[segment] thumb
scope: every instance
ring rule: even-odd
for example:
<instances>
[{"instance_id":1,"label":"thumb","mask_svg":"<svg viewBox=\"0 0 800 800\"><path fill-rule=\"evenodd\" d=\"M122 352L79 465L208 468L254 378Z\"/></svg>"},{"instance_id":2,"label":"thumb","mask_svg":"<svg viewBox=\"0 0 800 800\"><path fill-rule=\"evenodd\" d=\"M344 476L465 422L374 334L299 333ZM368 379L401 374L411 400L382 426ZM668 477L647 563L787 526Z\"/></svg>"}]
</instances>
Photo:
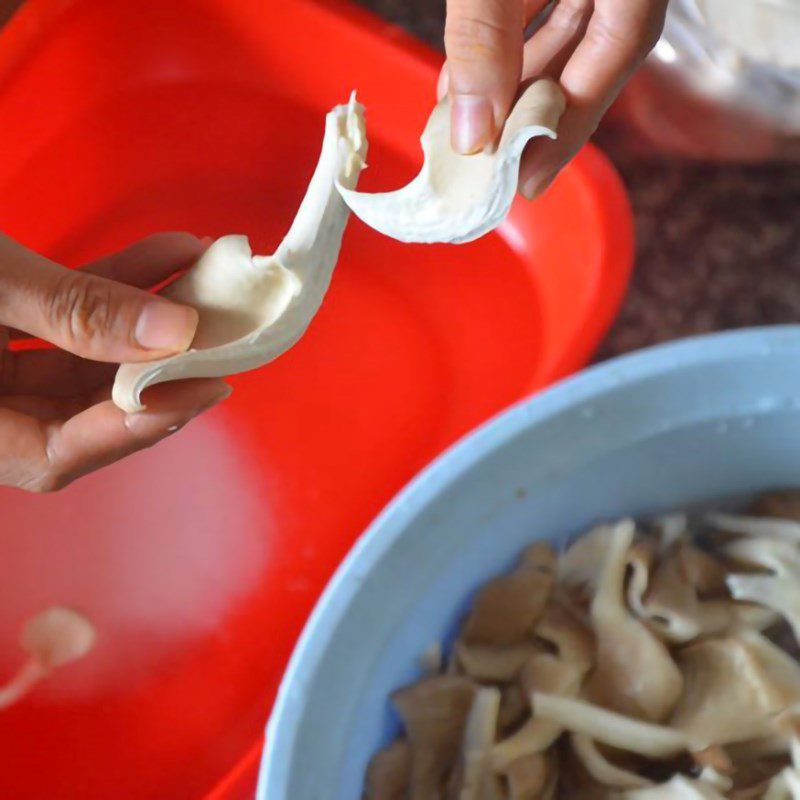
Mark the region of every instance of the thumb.
<instances>
[{"instance_id":1,"label":"thumb","mask_svg":"<svg viewBox=\"0 0 800 800\"><path fill-rule=\"evenodd\" d=\"M452 106L451 141L453 148L460 153L476 153L494 140L508 113L520 82L524 41L523 34L524 23L523 0L447 0L447 13L445 39L449 78L449 92Z\"/></svg>"},{"instance_id":2,"label":"thumb","mask_svg":"<svg viewBox=\"0 0 800 800\"><path fill-rule=\"evenodd\" d=\"M191 344L198 322L198 312L193 308L172 303L141 290L100 277L65 268L23 247L5 236L0 236L0 323L19 329L84 358L110 362L125 362L149 360L185 350Z\"/></svg>"}]
</instances>

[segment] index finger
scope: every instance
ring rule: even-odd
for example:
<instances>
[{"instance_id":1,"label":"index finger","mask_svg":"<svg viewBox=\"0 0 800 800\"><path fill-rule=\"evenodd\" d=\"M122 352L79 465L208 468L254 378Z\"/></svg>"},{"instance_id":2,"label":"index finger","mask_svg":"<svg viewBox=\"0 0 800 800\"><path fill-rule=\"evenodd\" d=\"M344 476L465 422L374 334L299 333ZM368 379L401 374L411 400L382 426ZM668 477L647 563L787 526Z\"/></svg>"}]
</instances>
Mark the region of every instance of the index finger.
<instances>
[{"instance_id":1,"label":"index finger","mask_svg":"<svg viewBox=\"0 0 800 800\"><path fill-rule=\"evenodd\" d=\"M140 288L150 288L160 283L175 273L193 266L210 244L210 239L201 239L189 233L167 232L150 235L118 252L111 254L81 268L82 272L99 276Z\"/></svg>"},{"instance_id":2,"label":"index finger","mask_svg":"<svg viewBox=\"0 0 800 800\"><path fill-rule=\"evenodd\" d=\"M445 33L445 47L448 61L449 91L452 106L451 127L452 147L462 153L476 153L492 141L507 115L518 87L521 75L524 19L523 0L448 0Z\"/></svg>"}]
</instances>

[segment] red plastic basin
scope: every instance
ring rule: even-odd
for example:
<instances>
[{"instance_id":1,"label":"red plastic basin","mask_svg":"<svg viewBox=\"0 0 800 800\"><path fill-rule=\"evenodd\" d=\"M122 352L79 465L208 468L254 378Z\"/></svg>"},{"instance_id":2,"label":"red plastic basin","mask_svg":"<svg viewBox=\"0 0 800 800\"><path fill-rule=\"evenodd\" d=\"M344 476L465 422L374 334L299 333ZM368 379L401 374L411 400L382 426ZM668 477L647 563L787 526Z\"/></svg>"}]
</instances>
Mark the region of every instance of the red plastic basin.
<instances>
[{"instance_id":1,"label":"red plastic basin","mask_svg":"<svg viewBox=\"0 0 800 800\"><path fill-rule=\"evenodd\" d=\"M426 462L478 422L583 364L609 323L622 296L631 264L633 231L625 194L612 168L596 150L587 147L546 196L533 204L518 202L500 232L463 247L403 246L352 222L329 296L305 338L291 352L261 371L235 378L233 399L164 444L53 496L35 497L0 489L0 672L12 672L19 658L16 635L23 618L56 601L84 609L99 627L99 645L89 658L69 666L1 718L0 798L79 800L245 797L252 791L261 733L284 664L315 598L350 544L386 501ZM325 112L356 88L367 108L371 151L363 188L393 188L413 175L420 161L418 136L433 101L438 58L397 30L346 4L310 0L31 0L0 36L0 228L56 259L74 266L156 230L189 230L201 235L249 233L257 251L270 251L287 229L319 152Z\"/></svg>"}]
</instances>

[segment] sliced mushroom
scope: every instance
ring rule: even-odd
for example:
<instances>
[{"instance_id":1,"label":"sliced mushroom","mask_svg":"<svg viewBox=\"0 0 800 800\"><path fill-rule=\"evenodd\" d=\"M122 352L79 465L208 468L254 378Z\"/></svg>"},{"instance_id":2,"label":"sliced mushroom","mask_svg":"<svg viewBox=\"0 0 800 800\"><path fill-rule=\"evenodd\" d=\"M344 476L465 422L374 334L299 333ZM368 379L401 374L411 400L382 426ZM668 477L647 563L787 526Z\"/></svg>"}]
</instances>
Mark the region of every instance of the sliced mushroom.
<instances>
[{"instance_id":1,"label":"sliced mushroom","mask_svg":"<svg viewBox=\"0 0 800 800\"><path fill-rule=\"evenodd\" d=\"M40 681L56 669L87 655L95 644L96 630L87 618L73 609L56 606L39 613L24 624L20 634L20 645L29 657L9 682L0 687L0 709L8 707L22 698Z\"/></svg>"},{"instance_id":2,"label":"sliced mushroom","mask_svg":"<svg viewBox=\"0 0 800 800\"><path fill-rule=\"evenodd\" d=\"M604 559L614 535L614 525L600 525L575 539L560 558L558 565L558 582L567 589L577 589L586 592L590 597L594 595L598 585Z\"/></svg>"},{"instance_id":3,"label":"sliced mushroom","mask_svg":"<svg viewBox=\"0 0 800 800\"><path fill-rule=\"evenodd\" d=\"M436 675L443 671L444 663L444 653L440 642L435 642L427 647L420 659L420 666L424 674L431 676Z\"/></svg>"},{"instance_id":4,"label":"sliced mushroom","mask_svg":"<svg viewBox=\"0 0 800 800\"><path fill-rule=\"evenodd\" d=\"M725 800L725 796L718 791L712 785L701 780L693 780L681 775L675 775L666 783L649 788L629 790L623 794L624 800Z\"/></svg>"},{"instance_id":5,"label":"sliced mushroom","mask_svg":"<svg viewBox=\"0 0 800 800\"><path fill-rule=\"evenodd\" d=\"M410 784L412 759L410 746L406 740L398 740L374 755L368 767L366 776L364 800L406 800L407 794Z\"/></svg>"},{"instance_id":6,"label":"sliced mushroom","mask_svg":"<svg viewBox=\"0 0 800 800\"><path fill-rule=\"evenodd\" d=\"M520 679L524 689L529 693L537 691L573 696L579 692L584 672L576 665L564 661L550 654L540 654L532 658L523 670ZM553 744L563 731L562 727L547 720L532 718L513 735L494 746L492 753L492 763L496 771L505 771L511 763L520 758L544 751Z\"/></svg>"},{"instance_id":7,"label":"sliced mushroom","mask_svg":"<svg viewBox=\"0 0 800 800\"><path fill-rule=\"evenodd\" d=\"M624 601L624 582L629 549L632 545L635 527L631 520L616 525L605 558L600 583L591 606L591 617L597 642L596 666L588 682L588 695L596 702L627 715L657 721L665 718L675 706L682 691L682 676L666 647L647 627L630 613Z\"/></svg>"},{"instance_id":8,"label":"sliced mushroom","mask_svg":"<svg viewBox=\"0 0 800 800\"><path fill-rule=\"evenodd\" d=\"M691 755L695 763L704 769L708 769L727 774L730 774L733 770L733 765L729 756L723 747L716 745L712 745L701 750L693 752Z\"/></svg>"},{"instance_id":9,"label":"sliced mushroom","mask_svg":"<svg viewBox=\"0 0 800 800\"><path fill-rule=\"evenodd\" d=\"M650 587L651 579L651 573L653 569L657 553L655 539L633 541L627 552L626 565L630 575L628 582L626 595L629 606L641 619L650 616L645 609L645 597Z\"/></svg>"},{"instance_id":10,"label":"sliced mushroom","mask_svg":"<svg viewBox=\"0 0 800 800\"><path fill-rule=\"evenodd\" d=\"M511 763L505 771L505 775L509 789L509 800L545 800L552 792L557 774L553 757L543 754L533 754L521 758Z\"/></svg>"},{"instance_id":11,"label":"sliced mushroom","mask_svg":"<svg viewBox=\"0 0 800 800\"><path fill-rule=\"evenodd\" d=\"M596 781L587 771L582 762L569 744L568 740L564 739L561 747L557 747L559 776L558 793L559 800L619 800L620 796L619 790Z\"/></svg>"},{"instance_id":12,"label":"sliced mushroom","mask_svg":"<svg viewBox=\"0 0 800 800\"><path fill-rule=\"evenodd\" d=\"M573 665L585 673L593 666L594 660L595 641L591 630L586 626L558 600L552 599L535 628L536 636L550 644L556 649L559 660Z\"/></svg>"},{"instance_id":13,"label":"sliced mushroom","mask_svg":"<svg viewBox=\"0 0 800 800\"><path fill-rule=\"evenodd\" d=\"M677 657L684 677L684 692L671 720L673 727L682 732L695 743L695 749L762 738L775 733L774 717L784 711L800 699L800 666L782 651L756 632L741 631L737 636L705 640L686 648Z\"/></svg>"},{"instance_id":14,"label":"sliced mushroom","mask_svg":"<svg viewBox=\"0 0 800 800\"><path fill-rule=\"evenodd\" d=\"M745 625L760 628L765 627L774 621L775 616L754 605L734 602L727 598L701 600L697 588L686 571L688 547L681 544L676 548L666 553L652 574L646 594L639 596L632 591L634 584L632 579L629 585L629 600L632 610L663 640L672 643L687 643L699 637L720 633ZM688 556L694 567L702 569L698 555L700 551L694 548L695 554ZM706 583L704 588L709 588L711 583Z\"/></svg>"},{"instance_id":15,"label":"sliced mushroom","mask_svg":"<svg viewBox=\"0 0 800 800\"><path fill-rule=\"evenodd\" d=\"M723 532L770 539L779 539L800 545L800 522L788 520L732 514L717 512L706 515L706 522L712 527Z\"/></svg>"},{"instance_id":16,"label":"sliced mushroom","mask_svg":"<svg viewBox=\"0 0 800 800\"><path fill-rule=\"evenodd\" d=\"M525 664L537 653L543 650L532 641L506 646L471 645L460 641L455 644L454 650L464 674L476 681L492 683L506 683L514 680L519 674Z\"/></svg>"},{"instance_id":17,"label":"sliced mushroom","mask_svg":"<svg viewBox=\"0 0 800 800\"><path fill-rule=\"evenodd\" d=\"M490 762L491 748L495 741L501 696L498 689L481 687L475 695L466 726L462 751L463 777L458 800L483 800L487 786L495 782Z\"/></svg>"},{"instance_id":18,"label":"sliced mushroom","mask_svg":"<svg viewBox=\"0 0 800 800\"><path fill-rule=\"evenodd\" d=\"M535 625L543 615L552 591L555 578L555 553L549 545L540 544L527 549L515 571L490 581L478 592L462 629L462 640L469 645L481 644L496 646L509 646L529 641Z\"/></svg>"},{"instance_id":19,"label":"sliced mushroom","mask_svg":"<svg viewBox=\"0 0 800 800\"><path fill-rule=\"evenodd\" d=\"M498 722L499 735L501 739L518 729L529 715L530 709L528 695L518 681L503 687Z\"/></svg>"},{"instance_id":20,"label":"sliced mushroom","mask_svg":"<svg viewBox=\"0 0 800 800\"><path fill-rule=\"evenodd\" d=\"M686 540L688 536L688 519L685 513L673 513L660 516L654 520L658 530L659 548L661 552L671 549L677 544Z\"/></svg>"},{"instance_id":21,"label":"sliced mushroom","mask_svg":"<svg viewBox=\"0 0 800 800\"><path fill-rule=\"evenodd\" d=\"M752 512L757 516L771 517L800 522L800 490L784 490L764 494L753 505Z\"/></svg>"},{"instance_id":22,"label":"sliced mushroom","mask_svg":"<svg viewBox=\"0 0 800 800\"><path fill-rule=\"evenodd\" d=\"M402 720L411 749L412 760L410 788L410 800L439 800L441 790L460 753L466 724L476 692L476 686L467 679L454 676L440 676L424 679L393 694L392 699Z\"/></svg>"},{"instance_id":23,"label":"sliced mushroom","mask_svg":"<svg viewBox=\"0 0 800 800\"><path fill-rule=\"evenodd\" d=\"M691 540L691 531L684 517L661 520L638 534L632 521L598 528L567 550L556 570L552 552L540 544L527 551L514 572L479 592L468 622L475 640L461 636L452 663L484 684L470 714L461 754L423 791L410 790L402 800L549 800L556 795L573 800L781 800L800 800L800 652L775 609L787 612L793 588L800 595L800 542L783 520L721 515L704 544L717 549L707 552ZM741 600L727 591L741 585L766 585L784 601ZM514 629L506 617L522 608L523 621ZM546 578L546 591L530 574ZM528 579L534 592L520 590Z\"/></svg>"},{"instance_id":24,"label":"sliced mushroom","mask_svg":"<svg viewBox=\"0 0 800 800\"><path fill-rule=\"evenodd\" d=\"M226 236L213 243L193 268L162 292L172 300L198 308L201 318L190 350L170 357L142 363L123 364L118 371L112 393L113 401L126 412L142 411L141 393L149 386L178 379L225 376L257 368L279 357L301 338L322 303L336 263L349 213L335 185L355 187L367 151L362 109L353 96L349 104L338 106L327 115L321 155L304 200L286 237L273 256L253 256L246 236Z\"/></svg>"},{"instance_id":25,"label":"sliced mushroom","mask_svg":"<svg viewBox=\"0 0 800 800\"><path fill-rule=\"evenodd\" d=\"M598 782L608 786L622 789L641 788L653 785L653 782L633 772L613 764L603 754L591 738L583 734L573 733L570 738L571 745L576 755L588 773Z\"/></svg>"},{"instance_id":26,"label":"sliced mushroom","mask_svg":"<svg viewBox=\"0 0 800 800\"><path fill-rule=\"evenodd\" d=\"M674 549L665 555L646 582L641 579L636 580L636 572L630 581L628 595L629 605L636 615L663 639L670 642L687 642L697 637L702 629L700 606L694 588L685 578L678 553ZM712 623L716 629L724 628L728 618L726 614L724 620L716 621Z\"/></svg>"},{"instance_id":27,"label":"sliced mushroom","mask_svg":"<svg viewBox=\"0 0 800 800\"><path fill-rule=\"evenodd\" d=\"M792 743L792 764L785 768L771 779L764 794L764 800L800 800L800 756L798 740L794 739Z\"/></svg>"},{"instance_id":28,"label":"sliced mushroom","mask_svg":"<svg viewBox=\"0 0 800 800\"><path fill-rule=\"evenodd\" d=\"M734 783L731 777L712 766L707 766L702 769L698 780L708 784L720 792L726 793L733 789Z\"/></svg>"},{"instance_id":29,"label":"sliced mushroom","mask_svg":"<svg viewBox=\"0 0 800 800\"><path fill-rule=\"evenodd\" d=\"M780 574L792 573L796 575L800 574L800 548L794 543L786 540L763 537L738 539L725 545L720 549L725 556L733 561L760 568Z\"/></svg>"},{"instance_id":30,"label":"sliced mushroom","mask_svg":"<svg viewBox=\"0 0 800 800\"><path fill-rule=\"evenodd\" d=\"M373 229L404 242L438 242L461 243L473 240L495 228L506 217L517 189L520 158L528 141L537 135L556 139L556 127L565 107L565 99L557 84L546 78L534 82L525 89L510 112L496 149L466 156L455 152L450 145L450 103L447 97L437 105L430 117L421 139L424 161L421 171L411 183L397 191L373 194L354 191L352 187L340 186L341 194L354 213Z\"/></svg>"},{"instance_id":31,"label":"sliced mushroom","mask_svg":"<svg viewBox=\"0 0 800 800\"><path fill-rule=\"evenodd\" d=\"M780 614L792 628L796 641L800 644L800 551L789 539L764 538L734 541L726 545L724 549L728 557L771 571L766 574L732 574L728 576L727 583L732 596L738 600L758 603Z\"/></svg>"},{"instance_id":32,"label":"sliced mushroom","mask_svg":"<svg viewBox=\"0 0 800 800\"><path fill-rule=\"evenodd\" d=\"M531 701L535 719L549 721L568 731L583 734L594 740L619 749L654 759L669 758L691 747L691 740L682 732L669 727L635 719L582 700L534 691Z\"/></svg>"},{"instance_id":33,"label":"sliced mushroom","mask_svg":"<svg viewBox=\"0 0 800 800\"><path fill-rule=\"evenodd\" d=\"M734 764L741 768L742 764L751 764L758 761L771 760L786 756L788 751L787 738L785 734L777 732L767 736L726 745L725 749Z\"/></svg>"},{"instance_id":34,"label":"sliced mushroom","mask_svg":"<svg viewBox=\"0 0 800 800\"><path fill-rule=\"evenodd\" d=\"M683 572L687 579L695 589L700 599L726 596L726 579L728 572L725 566L718 558L702 549L690 541L679 542L678 550Z\"/></svg>"}]
</instances>

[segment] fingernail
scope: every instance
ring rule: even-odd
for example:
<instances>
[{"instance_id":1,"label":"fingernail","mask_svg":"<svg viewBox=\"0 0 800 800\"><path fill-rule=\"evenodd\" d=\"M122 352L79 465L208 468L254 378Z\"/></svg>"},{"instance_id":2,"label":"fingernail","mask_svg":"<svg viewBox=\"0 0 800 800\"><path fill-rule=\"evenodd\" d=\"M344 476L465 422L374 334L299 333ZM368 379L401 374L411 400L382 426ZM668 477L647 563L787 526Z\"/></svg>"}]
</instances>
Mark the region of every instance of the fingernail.
<instances>
[{"instance_id":1,"label":"fingernail","mask_svg":"<svg viewBox=\"0 0 800 800\"><path fill-rule=\"evenodd\" d=\"M472 154L480 151L492 140L494 126L492 105L486 97L481 96L460 94L452 97L452 121L451 142L454 149L458 152L464 154Z\"/></svg>"},{"instance_id":2,"label":"fingernail","mask_svg":"<svg viewBox=\"0 0 800 800\"><path fill-rule=\"evenodd\" d=\"M199 319L197 311L191 307L160 301L148 303L141 313L136 325L135 332L136 341L146 349L180 352L188 348L194 336Z\"/></svg>"},{"instance_id":3,"label":"fingernail","mask_svg":"<svg viewBox=\"0 0 800 800\"><path fill-rule=\"evenodd\" d=\"M536 191L539 181L535 178L531 178L524 182L520 188L520 193L525 199L529 201L533 200L536 195Z\"/></svg>"},{"instance_id":4,"label":"fingernail","mask_svg":"<svg viewBox=\"0 0 800 800\"><path fill-rule=\"evenodd\" d=\"M545 176L539 175L530 178L521 185L520 192L527 200L532 201L546 190L555 178L557 172L553 172Z\"/></svg>"}]
</instances>

